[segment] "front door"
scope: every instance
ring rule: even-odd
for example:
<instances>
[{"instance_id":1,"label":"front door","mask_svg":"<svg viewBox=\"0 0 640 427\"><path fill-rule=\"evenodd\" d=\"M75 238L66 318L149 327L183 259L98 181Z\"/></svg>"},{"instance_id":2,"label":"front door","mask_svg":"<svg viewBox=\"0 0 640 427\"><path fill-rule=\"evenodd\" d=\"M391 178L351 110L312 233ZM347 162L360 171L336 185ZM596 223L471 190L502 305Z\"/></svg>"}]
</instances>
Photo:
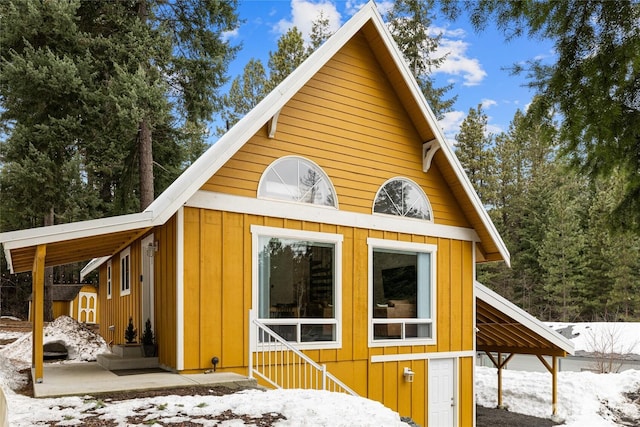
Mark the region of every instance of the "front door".
<instances>
[{"instance_id":1,"label":"front door","mask_svg":"<svg viewBox=\"0 0 640 427\"><path fill-rule=\"evenodd\" d=\"M145 325L148 318L151 321L152 329L155 334L154 307L154 279L153 275L154 267L154 263L155 247L153 234L152 234L141 240L141 265L142 279L141 284L142 296L141 301L142 325Z\"/></svg>"},{"instance_id":2,"label":"front door","mask_svg":"<svg viewBox=\"0 0 640 427\"><path fill-rule=\"evenodd\" d=\"M430 427L450 427L455 426L455 394L455 379L454 370L455 364L454 359L433 359L429 361L428 373L429 377L428 384L428 419Z\"/></svg>"}]
</instances>

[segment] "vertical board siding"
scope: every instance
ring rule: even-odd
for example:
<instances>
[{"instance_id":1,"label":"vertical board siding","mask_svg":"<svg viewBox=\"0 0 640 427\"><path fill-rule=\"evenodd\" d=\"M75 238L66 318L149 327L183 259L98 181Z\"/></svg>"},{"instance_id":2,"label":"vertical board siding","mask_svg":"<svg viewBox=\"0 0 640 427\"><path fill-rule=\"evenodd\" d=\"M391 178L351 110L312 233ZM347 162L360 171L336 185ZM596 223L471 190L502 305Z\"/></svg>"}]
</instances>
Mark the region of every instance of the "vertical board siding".
<instances>
[{"instance_id":1,"label":"vertical board siding","mask_svg":"<svg viewBox=\"0 0 640 427\"><path fill-rule=\"evenodd\" d=\"M473 351L473 318L469 313L473 313L472 243L400 233L337 226L301 221L185 207L185 284L185 371L200 371L211 368L211 356L220 357L219 369L223 371L246 372L248 347L248 312L252 305L251 266L253 262L251 226L258 225L308 231L342 234L342 347L337 349L315 350L306 352L312 359L330 366L330 370L354 390L420 422L425 420L426 360L370 363L372 355L401 355L413 353ZM436 315L437 341L435 345L397 346L368 348L368 250L367 239L371 237L412 242L437 244ZM459 383L460 395L468 400L473 389L469 385L465 365L461 364ZM411 367L416 373L414 383L404 382L403 367Z\"/></svg>"},{"instance_id":2,"label":"vertical board siding","mask_svg":"<svg viewBox=\"0 0 640 427\"><path fill-rule=\"evenodd\" d=\"M281 110L275 139L268 139L264 129L254 135L201 189L256 198L259 179L266 168L275 160L286 155L301 155L317 163L328 174L336 189L340 209L361 213L371 213L375 194L383 183L396 176L406 176L420 185L428 196L434 212L434 219L437 224L468 226L468 221L437 167L433 165L427 174L422 172L422 141L391 84L364 40L359 35L350 42L311 79Z\"/></svg>"},{"instance_id":3,"label":"vertical board siding","mask_svg":"<svg viewBox=\"0 0 640 427\"><path fill-rule=\"evenodd\" d=\"M158 243L158 250L155 255L154 270L154 298L156 333L156 340L158 347L158 353L159 363L164 366L175 369L177 362L176 342L177 336L176 325L177 321L176 308L176 220L175 216L162 226L154 229L154 238Z\"/></svg>"}]
</instances>

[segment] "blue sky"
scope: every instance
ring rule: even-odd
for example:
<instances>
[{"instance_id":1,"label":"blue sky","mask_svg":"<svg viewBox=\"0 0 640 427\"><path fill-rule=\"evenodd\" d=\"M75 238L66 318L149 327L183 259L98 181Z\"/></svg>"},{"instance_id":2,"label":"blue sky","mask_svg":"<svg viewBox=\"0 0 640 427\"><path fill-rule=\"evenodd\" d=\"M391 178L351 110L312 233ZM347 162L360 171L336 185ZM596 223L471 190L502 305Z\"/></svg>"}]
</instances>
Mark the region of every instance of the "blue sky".
<instances>
[{"instance_id":1,"label":"blue sky","mask_svg":"<svg viewBox=\"0 0 640 427\"><path fill-rule=\"evenodd\" d=\"M512 76L506 68L513 64L536 58L551 58L553 54L552 45L548 41L530 40L525 37L506 42L502 33L491 27L479 34L475 33L464 17L453 23L436 16L432 30L443 34L441 45L442 54L448 54L446 62L435 73L437 87L453 82L453 88L448 94L458 96L454 109L439 123L452 143L462 121L470 109L481 103L489 119L488 132L495 134L506 130L517 109L525 110L534 93L524 86L525 80L523 76ZM232 78L242 74L244 65L252 58L260 59L266 67L270 51L276 51L278 38L294 25L308 38L312 23L322 11L324 16L329 18L331 30L335 31L351 17L365 1L359 0L332 1L327 0L240 0L238 10L240 19L244 21L237 30L227 36L233 44L242 44L242 49L228 71ZM390 5L390 1L378 1L377 5L383 14Z\"/></svg>"}]
</instances>

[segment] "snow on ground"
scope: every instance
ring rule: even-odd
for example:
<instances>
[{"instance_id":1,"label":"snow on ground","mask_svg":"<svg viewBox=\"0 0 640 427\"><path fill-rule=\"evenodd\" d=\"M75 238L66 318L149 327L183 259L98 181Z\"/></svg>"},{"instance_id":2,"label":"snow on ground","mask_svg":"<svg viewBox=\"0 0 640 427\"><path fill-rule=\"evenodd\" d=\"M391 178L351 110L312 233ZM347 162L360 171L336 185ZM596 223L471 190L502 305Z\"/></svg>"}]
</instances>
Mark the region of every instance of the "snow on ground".
<instances>
[{"instance_id":1,"label":"snow on ground","mask_svg":"<svg viewBox=\"0 0 640 427\"><path fill-rule=\"evenodd\" d=\"M598 374L590 372L558 372L558 418L564 421L564 425L574 427L591 427L618 426L615 421L624 418L640 421L640 407L624 397L623 393L637 393L640 389L640 371L630 370L617 374ZM503 404L511 411L539 417L549 417L552 412L551 398L552 386L552 378L550 373L503 370ZM476 400L479 405L489 407L497 407L497 372L496 368L476 367Z\"/></svg>"},{"instance_id":2,"label":"snow on ground","mask_svg":"<svg viewBox=\"0 0 640 427\"><path fill-rule=\"evenodd\" d=\"M30 358L30 333L26 333L20 339L0 349L0 383L7 396L10 426L29 426L54 421L61 425L81 425L84 418L94 416L112 420L119 425L128 423L127 417L138 414L142 417L138 424L152 424L152 420L168 422L195 421L201 417L229 412L252 417L277 413L284 415L287 419L275 422L279 426L404 426L398 414L371 400L332 393L307 390L279 390L265 391L249 390L226 396L167 396L119 401L97 400L88 396L39 399L33 399L17 394L12 390L20 387L16 370L28 366ZM624 393L640 393L640 371L630 370L617 374L596 374L588 372L560 372L558 377L559 395L558 415L568 427L600 427L633 424L616 424L617 419L640 420L640 407L625 397ZM551 375L547 373L525 372L505 370L503 374L503 402L511 411L541 417L549 417L551 413ZM103 340L68 317L49 325L45 333L45 342L65 342L73 361L94 360L97 354L105 350ZM497 376L494 368L478 367L476 377L476 398L478 404L489 407L497 406ZM577 338L598 327L597 324L572 324L577 349L586 349ZM635 324L635 332L626 324L619 329L625 330L624 340L631 343L640 337L640 324ZM225 427L246 425L240 418L222 422ZM8 333L0 331L0 339L16 338ZM568 324L553 324L554 328L565 328Z\"/></svg>"},{"instance_id":3,"label":"snow on ground","mask_svg":"<svg viewBox=\"0 0 640 427\"><path fill-rule=\"evenodd\" d=\"M621 354L640 354L640 323L636 322L600 322L578 323L544 322L550 327L571 340L574 345L575 351L594 352L604 350Z\"/></svg>"}]
</instances>

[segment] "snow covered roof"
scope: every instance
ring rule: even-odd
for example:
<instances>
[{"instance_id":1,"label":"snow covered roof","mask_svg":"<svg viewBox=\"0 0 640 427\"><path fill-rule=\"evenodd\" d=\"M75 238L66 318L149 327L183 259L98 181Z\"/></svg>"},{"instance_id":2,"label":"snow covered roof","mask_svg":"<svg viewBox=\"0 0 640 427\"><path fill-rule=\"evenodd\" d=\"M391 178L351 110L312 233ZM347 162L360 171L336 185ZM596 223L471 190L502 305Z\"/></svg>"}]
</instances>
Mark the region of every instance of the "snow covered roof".
<instances>
[{"instance_id":1,"label":"snow covered roof","mask_svg":"<svg viewBox=\"0 0 640 427\"><path fill-rule=\"evenodd\" d=\"M478 260L503 260L509 265L510 255L441 129L425 98L376 8L375 2L370 1L241 120L213 145L181 175L142 213L18 231L0 234L0 241L4 246L5 256L12 272L31 271L37 245L47 245L45 265L51 266L113 255L155 226L162 225L176 213L251 137L268 123L276 123L279 111L326 63L358 33L364 34L393 86L405 103L406 110L422 139L431 146L442 153L435 158L454 195L465 210L469 221L481 240L477 242ZM99 263L93 263L92 268L98 267Z\"/></svg>"}]
</instances>

